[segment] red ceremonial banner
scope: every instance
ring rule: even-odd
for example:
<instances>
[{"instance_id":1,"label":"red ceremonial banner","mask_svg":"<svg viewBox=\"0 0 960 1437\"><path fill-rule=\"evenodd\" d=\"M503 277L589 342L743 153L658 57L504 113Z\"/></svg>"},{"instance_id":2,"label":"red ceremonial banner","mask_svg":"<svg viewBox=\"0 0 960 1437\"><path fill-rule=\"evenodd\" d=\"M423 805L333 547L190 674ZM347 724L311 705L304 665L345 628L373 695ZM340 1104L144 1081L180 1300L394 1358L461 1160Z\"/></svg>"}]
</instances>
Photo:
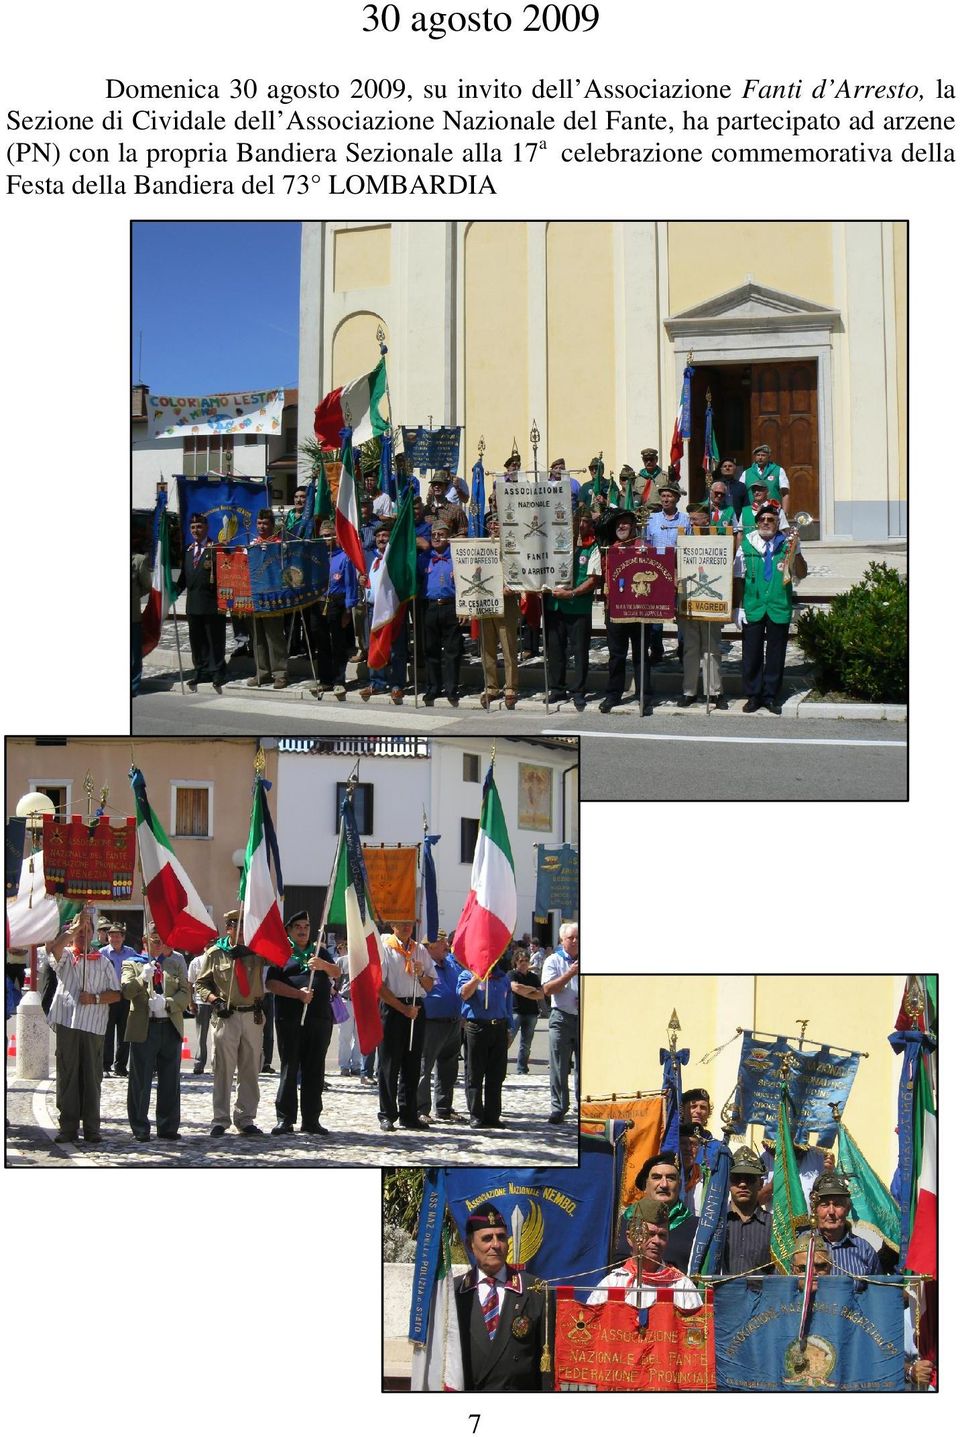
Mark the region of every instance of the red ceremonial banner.
<instances>
[{"instance_id":1,"label":"red ceremonial banner","mask_svg":"<svg viewBox=\"0 0 960 1437\"><path fill-rule=\"evenodd\" d=\"M246 552L242 550L223 551L217 550L217 594L218 610L222 613L237 616L253 614L253 609L248 560Z\"/></svg>"},{"instance_id":2,"label":"red ceremonial banner","mask_svg":"<svg viewBox=\"0 0 960 1437\"><path fill-rule=\"evenodd\" d=\"M609 619L611 623L658 622L675 618L676 584L675 580L676 550L669 550L659 555L652 546L635 543L623 546L612 545L607 554L606 579Z\"/></svg>"},{"instance_id":3,"label":"red ceremonial banner","mask_svg":"<svg viewBox=\"0 0 960 1437\"><path fill-rule=\"evenodd\" d=\"M555 1385L557 1390L644 1391L704 1391L716 1389L712 1294L707 1292L705 1305L690 1313L676 1307L670 1290L657 1292L653 1303L643 1310L648 1325L639 1328L637 1309L624 1301L624 1289L609 1289L607 1303L590 1307L574 1299L572 1287L558 1287L555 1328Z\"/></svg>"},{"instance_id":4,"label":"red ceremonial banner","mask_svg":"<svg viewBox=\"0 0 960 1437\"><path fill-rule=\"evenodd\" d=\"M49 816L44 817L43 853L45 886L48 894L59 894L71 898L120 901L131 899L136 861L136 818L127 818L121 826L113 827L108 817L103 816L89 824L75 814L69 822L60 822Z\"/></svg>"}]
</instances>

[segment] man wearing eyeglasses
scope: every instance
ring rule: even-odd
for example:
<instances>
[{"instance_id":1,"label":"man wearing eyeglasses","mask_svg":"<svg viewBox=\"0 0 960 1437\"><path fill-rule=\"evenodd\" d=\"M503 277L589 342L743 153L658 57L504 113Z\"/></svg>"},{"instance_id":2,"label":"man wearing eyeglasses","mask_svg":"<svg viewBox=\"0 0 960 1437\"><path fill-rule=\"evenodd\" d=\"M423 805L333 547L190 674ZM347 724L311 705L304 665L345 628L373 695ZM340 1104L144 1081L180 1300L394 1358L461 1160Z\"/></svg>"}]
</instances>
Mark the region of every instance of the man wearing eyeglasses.
<instances>
[{"instance_id":1,"label":"man wearing eyeglasses","mask_svg":"<svg viewBox=\"0 0 960 1437\"><path fill-rule=\"evenodd\" d=\"M569 1076L572 1063L576 1065L576 1082L575 1099L579 1105L579 932L577 923L561 924L559 947L544 962L540 984L545 996L550 997L551 1007L549 1026L551 1109L548 1121L552 1124L561 1124L569 1108Z\"/></svg>"}]
</instances>

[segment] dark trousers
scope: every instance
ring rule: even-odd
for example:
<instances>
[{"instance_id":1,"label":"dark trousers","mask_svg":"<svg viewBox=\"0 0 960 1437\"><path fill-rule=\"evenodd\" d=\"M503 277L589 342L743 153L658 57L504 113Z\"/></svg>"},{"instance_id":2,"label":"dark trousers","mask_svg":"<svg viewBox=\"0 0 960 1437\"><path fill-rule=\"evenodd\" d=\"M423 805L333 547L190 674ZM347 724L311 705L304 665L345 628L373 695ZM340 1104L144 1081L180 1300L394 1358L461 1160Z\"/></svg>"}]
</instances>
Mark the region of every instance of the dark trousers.
<instances>
[{"instance_id":1,"label":"dark trousers","mask_svg":"<svg viewBox=\"0 0 960 1437\"><path fill-rule=\"evenodd\" d=\"M195 681L223 683L226 675L225 653L226 631L226 618L223 614L187 616L188 633Z\"/></svg>"},{"instance_id":2,"label":"dark trousers","mask_svg":"<svg viewBox=\"0 0 960 1437\"><path fill-rule=\"evenodd\" d=\"M468 1020L466 1024L467 1064L467 1106L471 1118L488 1124L500 1120L502 1085L507 1072L508 1028L505 1020L478 1021Z\"/></svg>"},{"instance_id":3,"label":"dark trousers","mask_svg":"<svg viewBox=\"0 0 960 1437\"><path fill-rule=\"evenodd\" d=\"M405 626L392 644L388 665L381 669L370 668L369 673L369 681L374 690L384 690L388 687L403 689L406 682L407 654L407 636Z\"/></svg>"},{"instance_id":4,"label":"dark trousers","mask_svg":"<svg viewBox=\"0 0 960 1437\"><path fill-rule=\"evenodd\" d=\"M442 692L449 697L457 694L462 646L462 641L453 601L428 601L424 604L424 637L427 681L426 692L435 695Z\"/></svg>"},{"instance_id":5,"label":"dark trousers","mask_svg":"<svg viewBox=\"0 0 960 1437\"><path fill-rule=\"evenodd\" d=\"M591 614L568 614L557 611L548 610L546 615L547 635L548 678L550 691L563 691L567 689L566 673L568 654L572 661L572 672L569 688L571 694L581 696L586 692L591 621Z\"/></svg>"},{"instance_id":6,"label":"dark trousers","mask_svg":"<svg viewBox=\"0 0 960 1437\"><path fill-rule=\"evenodd\" d=\"M113 1068L115 1072L125 1073L128 1065L129 1044L122 1039L129 1012L129 1002L125 999L120 999L109 1006L108 1013L108 1023L104 1038L103 1057L103 1067L105 1074Z\"/></svg>"},{"instance_id":7,"label":"dark trousers","mask_svg":"<svg viewBox=\"0 0 960 1437\"><path fill-rule=\"evenodd\" d=\"M310 641L314 644L319 683L344 684L346 679L346 666L354 645L354 632L342 598L313 606L310 611L313 618ZM343 622L346 613L348 622Z\"/></svg>"},{"instance_id":8,"label":"dark trousers","mask_svg":"<svg viewBox=\"0 0 960 1437\"><path fill-rule=\"evenodd\" d=\"M149 1109L152 1083L155 1074L157 1082L156 1117L157 1131L160 1136L173 1136L178 1132L180 1121L180 1066L182 1039L174 1023L168 1019L149 1019L147 1036L143 1041L130 1043L127 1103L128 1119L133 1133L150 1134Z\"/></svg>"},{"instance_id":9,"label":"dark trousers","mask_svg":"<svg viewBox=\"0 0 960 1437\"><path fill-rule=\"evenodd\" d=\"M280 1121L295 1123L298 1109L298 1087L301 1122L306 1127L317 1125L323 1108L322 1097L326 1056L333 1028L332 1021L312 1021L308 1012L307 1020L277 1018L276 1033L281 1065L276 1101L277 1116Z\"/></svg>"},{"instance_id":10,"label":"dark trousers","mask_svg":"<svg viewBox=\"0 0 960 1437\"><path fill-rule=\"evenodd\" d=\"M422 1006L418 1008L418 1014L413 1026L413 1041L411 1047L411 1021L393 1008L381 1003L380 1008L384 1037L379 1049L379 1118L411 1124L418 1122L417 1097L425 1031L425 1022Z\"/></svg>"},{"instance_id":11,"label":"dark trousers","mask_svg":"<svg viewBox=\"0 0 960 1437\"><path fill-rule=\"evenodd\" d=\"M98 1137L100 1132L100 1102L103 1064L103 1037L57 1024L56 1029L56 1099L59 1115L60 1131L71 1137L76 1137L82 1121L85 1138Z\"/></svg>"},{"instance_id":12,"label":"dark trousers","mask_svg":"<svg viewBox=\"0 0 960 1437\"><path fill-rule=\"evenodd\" d=\"M634 669L634 677L639 699L639 671L642 660L644 667L644 699L649 703L653 699L650 654L649 626L638 623L609 623L607 627L609 658L607 696L616 702L622 698L625 686L627 654L630 650ZM648 637L647 642L643 644L642 636L646 628Z\"/></svg>"},{"instance_id":13,"label":"dark trousers","mask_svg":"<svg viewBox=\"0 0 960 1437\"><path fill-rule=\"evenodd\" d=\"M453 1110L453 1094L459 1067L460 1035L460 1017L445 1019L426 1019L425 1032L417 1105L419 1114L429 1115L431 1111L431 1081L434 1065L436 1068L436 1111L438 1115L450 1115Z\"/></svg>"},{"instance_id":14,"label":"dark trousers","mask_svg":"<svg viewBox=\"0 0 960 1437\"><path fill-rule=\"evenodd\" d=\"M744 624L742 630L742 666L743 692L748 697L758 697L765 701L775 701L782 683L788 638L789 624L774 623L768 616L756 622Z\"/></svg>"},{"instance_id":15,"label":"dark trousers","mask_svg":"<svg viewBox=\"0 0 960 1437\"><path fill-rule=\"evenodd\" d=\"M264 993L262 1008L264 1017L262 1047L262 1066L272 1065L274 1048L275 998L272 992Z\"/></svg>"},{"instance_id":16,"label":"dark trousers","mask_svg":"<svg viewBox=\"0 0 960 1437\"><path fill-rule=\"evenodd\" d=\"M212 1005L198 1001L196 1005L196 1033L197 1049L194 1055L195 1065L205 1069L207 1062L208 1031L212 1012Z\"/></svg>"}]
</instances>

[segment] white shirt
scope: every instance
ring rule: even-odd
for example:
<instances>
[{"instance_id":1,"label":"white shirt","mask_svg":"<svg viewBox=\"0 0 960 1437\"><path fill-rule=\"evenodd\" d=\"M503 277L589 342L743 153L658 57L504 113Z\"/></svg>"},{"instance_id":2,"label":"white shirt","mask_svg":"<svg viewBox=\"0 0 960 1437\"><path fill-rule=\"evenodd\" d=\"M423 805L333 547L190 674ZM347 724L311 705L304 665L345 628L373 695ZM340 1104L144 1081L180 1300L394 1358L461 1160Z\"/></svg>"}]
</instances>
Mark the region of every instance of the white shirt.
<instances>
[{"instance_id":1,"label":"white shirt","mask_svg":"<svg viewBox=\"0 0 960 1437\"><path fill-rule=\"evenodd\" d=\"M84 1005L79 1002L81 991L98 995L108 991L120 992L113 962L94 949L74 964L73 949L66 947L59 961L47 954L47 960L57 975L58 983L47 1021L51 1027L61 1026L102 1036L106 1031L110 1006L101 1003Z\"/></svg>"},{"instance_id":2,"label":"white shirt","mask_svg":"<svg viewBox=\"0 0 960 1437\"><path fill-rule=\"evenodd\" d=\"M390 517L396 515L396 505L387 493L381 492L373 502L373 511L379 517Z\"/></svg>"},{"instance_id":3,"label":"white shirt","mask_svg":"<svg viewBox=\"0 0 960 1437\"><path fill-rule=\"evenodd\" d=\"M412 952L405 958L404 954L391 946L391 942L396 941L389 936L381 939L383 954L381 961L382 982L394 996L405 1002L410 1002L416 997L422 997L423 990L414 973L408 973L405 966L407 961L422 963L424 972L428 977L435 978L436 970L432 959L424 946L419 943L412 944Z\"/></svg>"},{"instance_id":4,"label":"white shirt","mask_svg":"<svg viewBox=\"0 0 960 1437\"><path fill-rule=\"evenodd\" d=\"M493 1281L484 1274L479 1275L477 1287L479 1303L482 1309L488 1299L492 1285L497 1297L497 1309L498 1319L502 1308L505 1290L504 1285L507 1280L507 1272L505 1264L495 1276Z\"/></svg>"},{"instance_id":5,"label":"white shirt","mask_svg":"<svg viewBox=\"0 0 960 1437\"><path fill-rule=\"evenodd\" d=\"M657 1290L672 1290L674 1294L674 1306L681 1310L694 1311L702 1307L702 1300L692 1280L688 1276L683 1276L667 1289L641 1284L640 1293L640 1308L647 1309L655 1302ZM597 1286L587 1299L587 1305L601 1305L607 1302L607 1290L614 1288L627 1288L625 1302L637 1308L637 1292L634 1275L625 1267L619 1267L610 1272Z\"/></svg>"}]
</instances>

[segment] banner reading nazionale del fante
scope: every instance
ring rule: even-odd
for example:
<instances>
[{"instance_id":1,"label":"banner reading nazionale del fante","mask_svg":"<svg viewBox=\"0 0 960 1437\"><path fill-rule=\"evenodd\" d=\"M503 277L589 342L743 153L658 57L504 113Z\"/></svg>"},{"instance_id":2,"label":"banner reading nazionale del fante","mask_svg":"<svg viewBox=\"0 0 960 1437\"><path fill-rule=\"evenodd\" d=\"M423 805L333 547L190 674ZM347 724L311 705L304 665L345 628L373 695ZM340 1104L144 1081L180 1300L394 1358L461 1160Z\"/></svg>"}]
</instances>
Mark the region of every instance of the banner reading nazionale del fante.
<instances>
[{"instance_id":1,"label":"banner reading nazionale del fante","mask_svg":"<svg viewBox=\"0 0 960 1437\"><path fill-rule=\"evenodd\" d=\"M278 435L281 431L284 389L269 391L228 393L202 396L170 396L148 395L151 438L169 439L229 434Z\"/></svg>"},{"instance_id":2,"label":"banner reading nazionale del fante","mask_svg":"<svg viewBox=\"0 0 960 1437\"><path fill-rule=\"evenodd\" d=\"M658 1292L653 1302L639 1313L633 1303L625 1303L623 1289L609 1289L607 1302L592 1307L576 1299L571 1288L560 1287L557 1291L555 1322L555 1386L559 1390L637 1391L707 1391L715 1388L712 1294L694 1312L675 1307L672 1291Z\"/></svg>"}]
</instances>

